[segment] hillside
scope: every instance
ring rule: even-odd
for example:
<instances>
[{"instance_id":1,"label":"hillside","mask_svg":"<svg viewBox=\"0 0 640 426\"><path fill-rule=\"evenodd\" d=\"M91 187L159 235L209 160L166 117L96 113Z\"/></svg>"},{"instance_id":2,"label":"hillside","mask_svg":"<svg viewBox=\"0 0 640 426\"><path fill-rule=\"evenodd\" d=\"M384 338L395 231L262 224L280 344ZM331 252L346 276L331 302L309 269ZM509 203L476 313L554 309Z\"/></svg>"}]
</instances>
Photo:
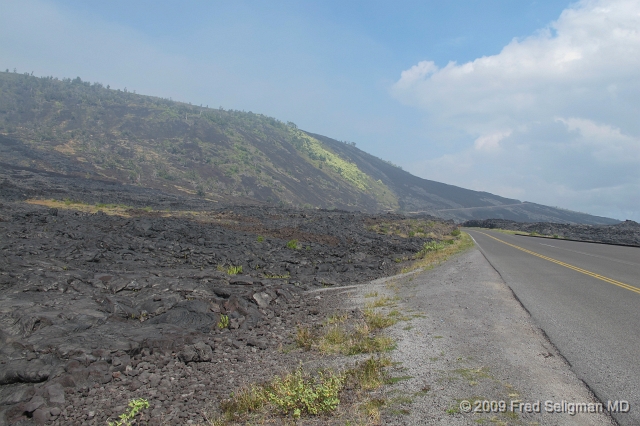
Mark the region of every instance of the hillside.
<instances>
[{"instance_id":1,"label":"hillside","mask_svg":"<svg viewBox=\"0 0 640 426\"><path fill-rule=\"evenodd\" d=\"M309 208L316 207L374 212L389 211L425 213L456 220L499 218L520 221L546 221L597 224L612 224L618 221L511 199L419 178L352 145L300 130L293 124L255 113L206 108L104 87L98 83L83 82L80 78L60 80L49 77L41 78L8 72L0 74L0 162L7 166L38 170L160 191L165 193L221 202L258 202Z\"/></svg>"}]
</instances>

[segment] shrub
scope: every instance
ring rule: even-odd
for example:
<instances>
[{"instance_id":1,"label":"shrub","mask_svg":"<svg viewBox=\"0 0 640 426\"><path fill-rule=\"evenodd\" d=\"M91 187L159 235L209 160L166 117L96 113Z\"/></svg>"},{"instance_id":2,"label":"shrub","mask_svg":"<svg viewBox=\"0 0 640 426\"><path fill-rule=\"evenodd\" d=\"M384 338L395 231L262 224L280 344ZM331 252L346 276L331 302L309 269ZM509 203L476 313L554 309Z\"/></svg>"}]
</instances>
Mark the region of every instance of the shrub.
<instances>
[{"instance_id":1,"label":"shrub","mask_svg":"<svg viewBox=\"0 0 640 426\"><path fill-rule=\"evenodd\" d=\"M264 237L259 235L258 237L257 235L257 242L261 242L260 243L264 241Z\"/></svg>"},{"instance_id":2,"label":"shrub","mask_svg":"<svg viewBox=\"0 0 640 426\"><path fill-rule=\"evenodd\" d=\"M293 239L289 241L288 241L286 245L286 247L290 249L297 250L298 248L298 241L297 239Z\"/></svg>"},{"instance_id":3,"label":"shrub","mask_svg":"<svg viewBox=\"0 0 640 426\"><path fill-rule=\"evenodd\" d=\"M461 235L461 233L460 229L454 229L451 233L452 236L457 237Z\"/></svg>"}]
</instances>

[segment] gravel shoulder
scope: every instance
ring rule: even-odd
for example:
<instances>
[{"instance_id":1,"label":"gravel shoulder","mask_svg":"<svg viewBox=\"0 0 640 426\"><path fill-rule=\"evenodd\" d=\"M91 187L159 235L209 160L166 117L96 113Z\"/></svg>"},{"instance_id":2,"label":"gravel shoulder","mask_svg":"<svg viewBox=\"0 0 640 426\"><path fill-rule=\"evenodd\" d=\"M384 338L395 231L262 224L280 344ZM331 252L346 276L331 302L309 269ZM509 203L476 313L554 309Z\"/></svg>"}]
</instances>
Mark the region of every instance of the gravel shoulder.
<instances>
[{"instance_id":1,"label":"gravel shoulder","mask_svg":"<svg viewBox=\"0 0 640 426\"><path fill-rule=\"evenodd\" d=\"M387 331L397 342L397 349L390 354L396 365L391 373L396 378L385 388L386 406L381 423L391 425L463 425L485 423L502 424L585 425L615 424L606 413L569 414L570 406L563 406L564 413L545 413L545 401L576 403L598 403L595 397L570 369L569 365L546 338L497 273L478 249L474 248L431 270L379 279L358 288L349 301L354 307L363 305L371 292L400 298L395 306L412 319L398 323ZM462 400L506 401L506 413L461 413L459 407ZM540 413L514 413L510 411L510 401L541 402Z\"/></svg>"}]
</instances>

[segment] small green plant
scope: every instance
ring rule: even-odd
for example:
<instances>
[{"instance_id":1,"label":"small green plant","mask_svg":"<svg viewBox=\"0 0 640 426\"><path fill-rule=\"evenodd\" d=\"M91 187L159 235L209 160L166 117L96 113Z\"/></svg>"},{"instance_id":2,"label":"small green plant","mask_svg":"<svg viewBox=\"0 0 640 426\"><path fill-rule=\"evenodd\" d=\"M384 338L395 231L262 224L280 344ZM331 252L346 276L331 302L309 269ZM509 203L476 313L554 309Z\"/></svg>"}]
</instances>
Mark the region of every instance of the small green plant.
<instances>
[{"instance_id":1,"label":"small green plant","mask_svg":"<svg viewBox=\"0 0 640 426\"><path fill-rule=\"evenodd\" d=\"M427 254L431 252L442 250L444 247L445 249L445 244L434 241L429 242L424 244L422 250L418 253L424 257Z\"/></svg>"},{"instance_id":2,"label":"small green plant","mask_svg":"<svg viewBox=\"0 0 640 426\"><path fill-rule=\"evenodd\" d=\"M461 235L461 233L460 229L455 229L449 234L452 236L457 237Z\"/></svg>"},{"instance_id":3,"label":"small green plant","mask_svg":"<svg viewBox=\"0 0 640 426\"><path fill-rule=\"evenodd\" d=\"M129 426L134 424L134 418L140 411L149 407L149 404L148 400L141 398L135 399L129 401L128 405L129 411L124 413L119 416L119 420L115 422L108 422L108 426Z\"/></svg>"},{"instance_id":4,"label":"small green plant","mask_svg":"<svg viewBox=\"0 0 640 426\"><path fill-rule=\"evenodd\" d=\"M258 236L257 237L257 242L262 243L260 242L264 242L264 237L260 235Z\"/></svg>"},{"instance_id":5,"label":"small green plant","mask_svg":"<svg viewBox=\"0 0 640 426\"><path fill-rule=\"evenodd\" d=\"M229 319L228 315L222 314L217 325L218 328L221 329L227 328L229 325Z\"/></svg>"},{"instance_id":6,"label":"small green plant","mask_svg":"<svg viewBox=\"0 0 640 426\"><path fill-rule=\"evenodd\" d=\"M553 238L556 239L560 238L559 237L559 235L557 234L553 234Z\"/></svg>"},{"instance_id":7,"label":"small green plant","mask_svg":"<svg viewBox=\"0 0 640 426\"><path fill-rule=\"evenodd\" d=\"M286 245L286 247L293 250L297 250L299 248L298 245L298 241L297 239L293 239L289 241L288 241Z\"/></svg>"},{"instance_id":8,"label":"small green plant","mask_svg":"<svg viewBox=\"0 0 640 426\"><path fill-rule=\"evenodd\" d=\"M400 315L398 311L394 311L387 315L372 309L365 309L364 314L366 323L370 329L374 330L383 329L391 326L397 323L400 319Z\"/></svg>"},{"instance_id":9,"label":"small green plant","mask_svg":"<svg viewBox=\"0 0 640 426\"><path fill-rule=\"evenodd\" d=\"M240 264L240 266L234 266L232 265L228 267L226 272L227 272L228 275L236 275L243 272L243 268Z\"/></svg>"},{"instance_id":10,"label":"small green plant","mask_svg":"<svg viewBox=\"0 0 640 426\"><path fill-rule=\"evenodd\" d=\"M290 415L295 418L300 418L303 414L314 415L335 410L339 403L339 394L344 385L345 376L331 371L320 371L315 377L305 374L300 366L296 371L282 376L275 377L271 382L261 385L254 385L244 389L236 394L232 394L230 399L222 402L221 407L225 412L227 418L234 418L239 415L268 408L272 408L284 415Z\"/></svg>"},{"instance_id":11,"label":"small green plant","mask_svg":"<svg viewBox=\"0 0 640 426\"><path fill-rule=\"evenodd\" d=\"M211 425L239 424L251 420L251 414L290 416L296 419L308 415L317 415L334 411L340 403L341 392L346 388L356 390L359 398L366 392L380 388L389 379L385 368L392 364L388 357L375 356L358 363L353 367L341 372L330 370L322 370L314 374L305 373L301 367L292 372L275 377L269 382L247 386L221 402L220 407L224 418L212 421ZM376 400L375 405L379 407L385 405L384 400ZM375 410L377 414L379 419L379 410Z\"/></svg>"}]
</instances>

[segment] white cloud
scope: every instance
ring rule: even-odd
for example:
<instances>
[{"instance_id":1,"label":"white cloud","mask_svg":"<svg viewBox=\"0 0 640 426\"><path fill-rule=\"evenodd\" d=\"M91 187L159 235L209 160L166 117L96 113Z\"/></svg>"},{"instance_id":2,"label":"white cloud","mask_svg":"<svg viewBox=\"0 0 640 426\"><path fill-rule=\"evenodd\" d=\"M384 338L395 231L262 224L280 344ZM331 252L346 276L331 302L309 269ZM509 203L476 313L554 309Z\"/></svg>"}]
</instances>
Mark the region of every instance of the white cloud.
<instances>
[{"instance_id":1,"label":"white cloud","mask_svg":"<svg viewBox=\"0 0 640 426\"><path fill-rule=\"evenodd\" d=\"M512 41L497 55L485 56L463 64L452 62L440 69L431 61L424 61L403 72L392 88L392 94L402 102L425 110L434 135L446 128L461 128L467 135L452 145L448 156L414 164L412 170L420 175L465 186L474 181L474 188L499 193L508 179L510 193L520 193L529 200L589 211L596 214L611 214L616 211L640 220L640 201L637 190L640 185L640 48L640 3L636 0L583 0L566 9L556 21L527 38ZM464 159L468 173L451 177L444 166L452 154Z\"/></svg>"},{"instance_id":2,"label":"white cloud","mask_svg":"<svg viewBox=\"0 0 640 426\"><path fill-rule=\"evenodd\" d=\"M500 145L499 146L500 141L507 137L511 135L512 131L508 130L509 131L496 132L489 134L481 136L475 140L474 144L475 150L484 150L489 151L499 149Z\"/></svg>"}]
</instances>

